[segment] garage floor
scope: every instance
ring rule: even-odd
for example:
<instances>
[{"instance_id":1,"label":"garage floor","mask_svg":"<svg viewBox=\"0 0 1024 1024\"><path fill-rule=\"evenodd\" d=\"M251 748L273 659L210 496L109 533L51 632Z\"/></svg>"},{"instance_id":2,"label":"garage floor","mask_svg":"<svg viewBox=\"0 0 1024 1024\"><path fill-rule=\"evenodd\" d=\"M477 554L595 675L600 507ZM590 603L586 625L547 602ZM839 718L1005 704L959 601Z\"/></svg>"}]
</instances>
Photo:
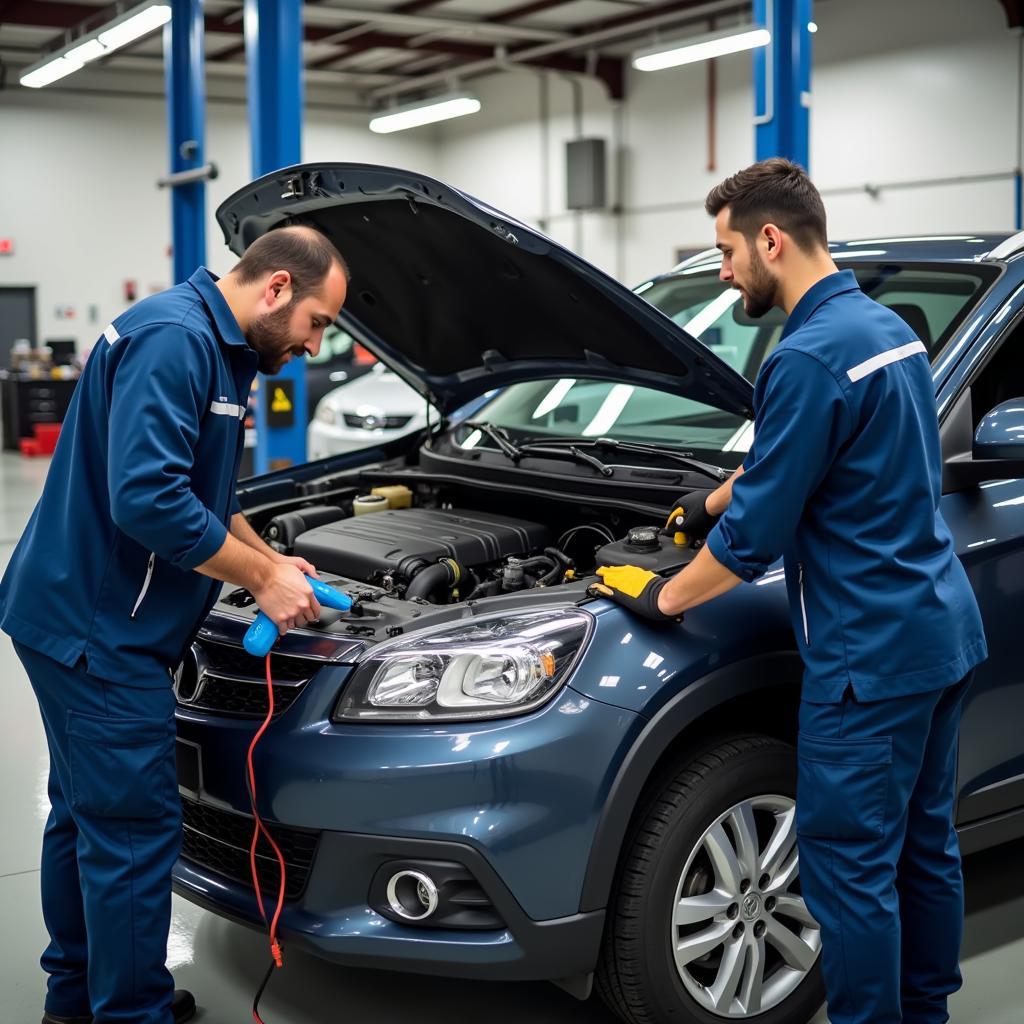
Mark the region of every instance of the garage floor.
<instances>
[{"instance_id":1,"label":"garage floor","mask_svg":"<svg viewBox=\"0 0 1024 1024\"><path fill-rule=\"evenodd\" d=\"M269 1024L323 1024L339 1021L410 1024L485 1019L491 1024L611 1024L616 1019L596 1003L582 1004L545 983L491 984L336 968L299 953L288 954L285 969L273 979L262 1007ZM3 1001L0 1019L29 1024L39 1019L45 983L37 961L46 939L38 905L38 850L48 806L46 795L47 752L35 702L8 638L0 634L0 679L5 690L4 714L0 721L0 816L3 838L0 848L0 991ZM967 863L968 917L963 966L965 986L952 1003L952 1020L983 1024L1018 1024L1024 1017L1021 969L1024 957L1024 842L971 857ZM267 964L267 946L260 935L215 917L176 898L168 958L179 985L195 992L208 1024L248 1021L251 996ZM6 453L0 456L0 557L4 566L30 514L48 467L47 460L26 460ZM814 1024L827 1022L823 1013Z\"/></svg>"}]
</instances>

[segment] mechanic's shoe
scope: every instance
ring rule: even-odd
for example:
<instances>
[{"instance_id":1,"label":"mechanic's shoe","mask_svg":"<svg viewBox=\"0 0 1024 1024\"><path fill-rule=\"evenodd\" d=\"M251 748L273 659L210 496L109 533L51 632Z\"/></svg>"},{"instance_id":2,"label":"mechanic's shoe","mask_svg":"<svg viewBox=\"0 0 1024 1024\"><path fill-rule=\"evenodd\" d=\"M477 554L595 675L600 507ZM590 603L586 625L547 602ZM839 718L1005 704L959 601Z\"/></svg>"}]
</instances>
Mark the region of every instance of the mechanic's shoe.
<instances>
[{"instance_id":1,"label":"mechanic's shoe","mask_svg":"<svg viewBox=\"0 0 1024 1024\"><path fill-rule=\"evenodd\" d=\"M175 1024L183 1024L193 1018L197 1011L196 1003L192 994L186 990L175 990L172 1001L172 1013ZM70 1017L66 1016L59 1016L44 1012L41 1024L92 1024L93 1019L91 1015Z\"/></svg>"},{"instance_id":2,"label":"mechanic's shoe","mask_svg":"<svg viewBox=\"0 0 1024 1024\"><path fill-rule=\"evenodd\" d=\"M195 1017L197 1010L196 1002L192 993L186 990L175 990L172 1002L172 1013L175 1024L183 1024Z\"/></svg>"}]
</instances>

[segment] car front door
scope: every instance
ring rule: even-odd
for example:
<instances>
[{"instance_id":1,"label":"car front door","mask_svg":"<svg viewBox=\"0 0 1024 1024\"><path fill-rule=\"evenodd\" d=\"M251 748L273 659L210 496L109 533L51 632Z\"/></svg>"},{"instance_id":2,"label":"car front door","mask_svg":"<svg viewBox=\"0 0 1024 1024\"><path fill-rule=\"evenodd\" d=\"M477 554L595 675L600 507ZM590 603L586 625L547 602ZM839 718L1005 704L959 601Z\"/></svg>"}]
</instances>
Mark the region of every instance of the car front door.
<instances>
[{"instance_id":1,"label":"car front door","mask_svg":"<svg viewBox=\"0 0 1024 1024\"><path fill-rule=\"evenodd\" d=\"M1024 807L1024 742L1020 725L1024 718L1024 635L1019 614L1024 606L1024 479L993 479L971 484L947 481L940 509L953 534L957 552L966 569L981 610L990 657L979 666L965 706L960 736L957 825L969 825ZM980 418L1001 402L1024 397L1024 303L1018 295L1007 307L1002 321L1006 326L990 344L968 356L975 364L949 400L950 411L943 421L944 457L968 445ZM969 828L961 841L967 849L973 848Z\"/></svg>"}]
</instances>

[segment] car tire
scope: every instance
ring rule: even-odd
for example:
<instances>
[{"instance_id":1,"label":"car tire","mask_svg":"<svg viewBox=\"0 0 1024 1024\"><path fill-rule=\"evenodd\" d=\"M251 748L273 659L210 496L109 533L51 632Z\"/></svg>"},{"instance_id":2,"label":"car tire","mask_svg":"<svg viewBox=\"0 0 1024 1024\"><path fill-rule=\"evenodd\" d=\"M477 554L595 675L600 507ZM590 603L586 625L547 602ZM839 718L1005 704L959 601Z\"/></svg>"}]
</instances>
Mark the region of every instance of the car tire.
<instances>
[{"instance_id":1,"label":"car tire","mask_svg":"<svg viewBox=\"0 0 1024 1024\"><path fill-rule=\"evenodd\" d=\"M820 933L800 897L795 841L796 758L793 747L766 736L746 735L724 739L700 753L691 750L676 759L647 789L626 844L611 901L595 986L603 1001L628 1024L722 1024L727 1021L757 1020L758 1024L806 1024L825 1002L820 963ZM693 952L717 941L722 932L720 944L688 961ZM749 864L757 864L759 878L746 878Z\"/></svg>"}]
</instances>

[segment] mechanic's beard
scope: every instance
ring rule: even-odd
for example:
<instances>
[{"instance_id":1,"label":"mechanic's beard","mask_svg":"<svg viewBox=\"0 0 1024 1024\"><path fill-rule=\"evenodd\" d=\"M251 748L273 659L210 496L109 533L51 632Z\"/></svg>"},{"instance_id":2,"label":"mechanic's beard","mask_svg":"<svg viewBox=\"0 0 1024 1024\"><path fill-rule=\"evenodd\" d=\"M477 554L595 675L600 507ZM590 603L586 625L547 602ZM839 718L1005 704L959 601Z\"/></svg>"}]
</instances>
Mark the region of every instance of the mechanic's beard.
<instances>
[{"instance_id":1,"label":"mechanic's beard","mask_svg":"<svg viewBox=\"0 0 1024 1024\"><path fill-rule=\"evenodd\" d=\"M290 335L290 322L294 301L284 307L264 315L252 323L246 335L246 339L259 357L258 368L263 374L274 375L280 371L288 355L295 347Z\"/></svg>"},{"instance_id":2,"label":"mechanic's beard","mask_svg":"<svg viewBox=\"0 0 1024 1024\"><path fill-rule=\"evenodd\" d=\"M760 318L770 311L777 303L778 283L767 268L756 249L752 247L748 283L744 286L745 298L744 307L746 314L752 318Z\"/></svg>"}]
</instances>

